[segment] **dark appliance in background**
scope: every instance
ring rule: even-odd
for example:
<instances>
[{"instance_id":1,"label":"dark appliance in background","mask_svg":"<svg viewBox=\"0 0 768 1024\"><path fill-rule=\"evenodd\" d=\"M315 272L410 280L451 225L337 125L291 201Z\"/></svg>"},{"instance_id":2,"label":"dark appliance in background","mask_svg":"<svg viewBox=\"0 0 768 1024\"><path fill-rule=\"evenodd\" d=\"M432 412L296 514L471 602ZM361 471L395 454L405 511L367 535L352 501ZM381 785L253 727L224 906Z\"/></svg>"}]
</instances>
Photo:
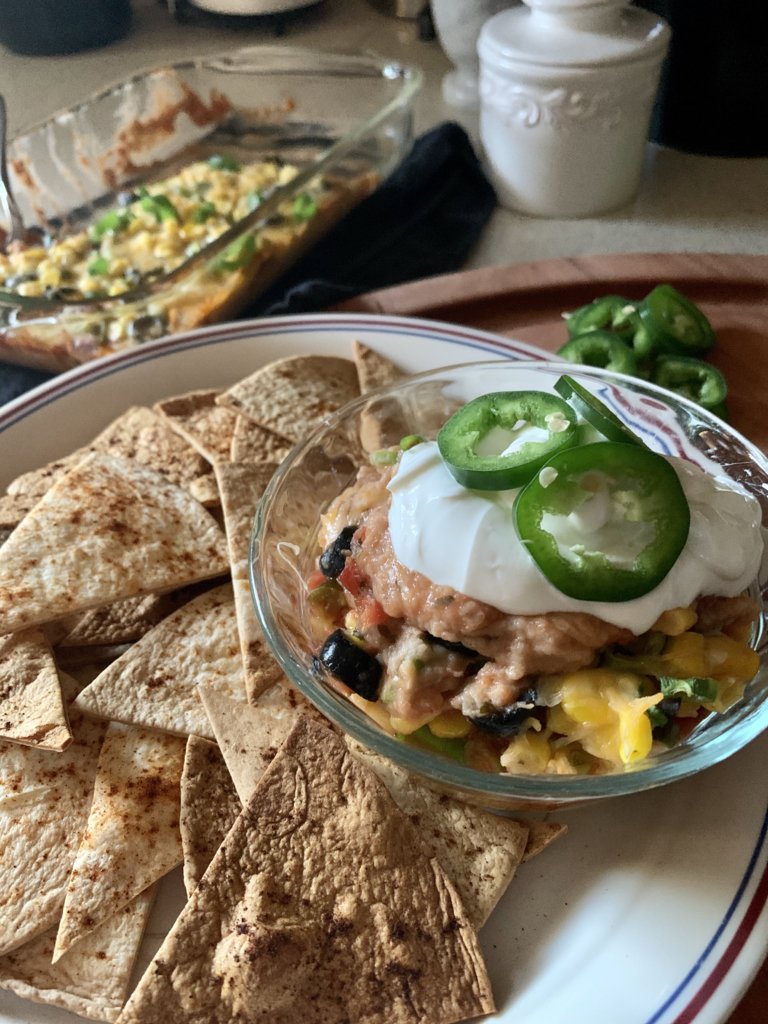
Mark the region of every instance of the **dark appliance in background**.
<instances>
[{"instance_id":1,"label":"dark appliance in background","mask_svg":"<svg viewBox=\"0 0 768 1024\"><path fill-rule=\"evenodd\" d=\"M63 55L105 45L121 38L127 34L132 22L130 0L0 0L0 42L13 52L22 55Z\"/></svg>"},{"instance_id":2,"label":"dark appliance in background","mask_svg":"<svg viewBox=\"0 0 768 1024\"><path fill-rule=\"evenodd\" d=\"M768 0L635 0L636 5L658 14L670 24L672 31L671 45L663 70L651 128L651 139L662 145L687 152L710 156L747 157L768 155Z\"/></svg>"}]
</instances>

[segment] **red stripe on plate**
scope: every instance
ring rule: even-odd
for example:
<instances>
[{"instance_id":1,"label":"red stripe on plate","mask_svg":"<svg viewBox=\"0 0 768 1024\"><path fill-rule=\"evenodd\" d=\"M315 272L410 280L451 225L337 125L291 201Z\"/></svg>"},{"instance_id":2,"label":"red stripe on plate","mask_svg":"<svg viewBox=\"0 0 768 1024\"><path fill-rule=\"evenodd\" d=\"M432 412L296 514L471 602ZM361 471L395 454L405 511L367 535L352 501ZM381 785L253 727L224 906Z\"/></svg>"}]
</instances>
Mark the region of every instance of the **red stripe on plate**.
<instances>
[{"instance_id":1,"label":"red stripe on plate","mask_svg":"<svg viewBox=\"0 0 768 1024\"><path fill-rule=\"evenodd\" d=\"M688 1005L675 1019L673 1024L691 1024L712 996L743 948L768 900L768 863L742 920L723 954L705 982Z\"/></svg>"}]
</instances>

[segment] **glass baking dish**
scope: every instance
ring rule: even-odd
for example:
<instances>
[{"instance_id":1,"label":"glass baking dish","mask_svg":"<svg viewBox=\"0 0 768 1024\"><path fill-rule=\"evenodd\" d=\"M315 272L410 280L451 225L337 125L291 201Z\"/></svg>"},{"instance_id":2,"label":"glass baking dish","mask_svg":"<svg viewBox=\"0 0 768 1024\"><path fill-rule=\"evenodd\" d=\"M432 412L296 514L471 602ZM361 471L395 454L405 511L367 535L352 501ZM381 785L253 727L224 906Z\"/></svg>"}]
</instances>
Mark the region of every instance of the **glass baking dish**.
<instances>
[{"instance_id":1,"label":"glass baking dish","mask_svg":"<svg viewBox=\"0 0 768 1024\"><path fill-rule=\"evenodd\" d=\"M189 60L138 74L53 117L8 142L8 167L14 193L27 224L41 227L38 237L0 249L7 270L0 279L0 359L57 371L164 335L227 319L258 297L305 250L369 192L400 162L412 142L412 104L421 83L421 72L373 54L341 54L274 45L247 47L214 57ZM220 236L182 251L179 265L154 270L148 277L126 271L119 295L48 286L42 295L23 294L42 287L43 272L14 274L9 267L46 258L38 250L76 237L95 252L95 270L106 267L99 247L127 204L129 212L143 203L161 221L151 189L198 162L220 167L240 168L265 161L278 168L278 180L258 197L252 211L229 218Z\"/></svg>"}]
</instances>

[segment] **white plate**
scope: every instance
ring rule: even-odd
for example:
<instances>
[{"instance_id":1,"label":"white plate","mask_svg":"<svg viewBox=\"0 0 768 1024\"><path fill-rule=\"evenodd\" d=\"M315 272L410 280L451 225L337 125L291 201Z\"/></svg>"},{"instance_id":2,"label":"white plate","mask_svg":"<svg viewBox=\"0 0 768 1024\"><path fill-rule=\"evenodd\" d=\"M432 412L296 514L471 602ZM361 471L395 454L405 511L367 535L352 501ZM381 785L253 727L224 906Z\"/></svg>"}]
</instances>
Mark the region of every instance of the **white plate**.
<instances>
[{"instance_id":1,"label":"white plate","mask_svg":"<svg viewBox=\"0 0 768 1024\"><path fill-rule=\"evenodd\" d=\"M521 869L481 935L499 1008L496 1021L513 1024L711 1024L725 1020L768 951L768 737L763 737L729 761L694 778L645 794L568 812L569 835ZM529 346L468 328L391 317L316 315L240 323L201 330L70 371L0 410L0 484L85 442L125 407L194 388L226 385L279 355L310 353L349 355L351 339L358 338L412 371L480 359L552 357ZM184 901L178 871L164 882L140 961L145 964ZM79 1018L0 993L1 1024L71 1022Z\"/></svg>"}]
</instances>

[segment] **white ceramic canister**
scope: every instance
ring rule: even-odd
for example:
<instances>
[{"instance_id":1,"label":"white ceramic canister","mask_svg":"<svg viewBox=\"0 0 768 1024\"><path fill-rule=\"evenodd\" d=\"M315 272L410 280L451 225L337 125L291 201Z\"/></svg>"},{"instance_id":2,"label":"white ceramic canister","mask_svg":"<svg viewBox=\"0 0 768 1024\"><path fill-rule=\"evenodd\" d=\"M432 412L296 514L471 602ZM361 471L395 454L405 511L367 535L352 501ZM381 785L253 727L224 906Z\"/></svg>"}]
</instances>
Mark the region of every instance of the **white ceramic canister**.
<instances>
[{"instance_id":1,"label":"white ceramic canister","mask_svg":"<svg viewBox=\"0 0 768 1024\"><path fill-rule=\"evenodd\" d=\"M652 107L671 32L664 21L644 10L623 5L622 0L525 0L525 5L498 13L483 25L479 38L480 135L492 179L502 205L530 214L560 218L592 216L631 202L639 187Z\"/></svg>"}]
</instances>

